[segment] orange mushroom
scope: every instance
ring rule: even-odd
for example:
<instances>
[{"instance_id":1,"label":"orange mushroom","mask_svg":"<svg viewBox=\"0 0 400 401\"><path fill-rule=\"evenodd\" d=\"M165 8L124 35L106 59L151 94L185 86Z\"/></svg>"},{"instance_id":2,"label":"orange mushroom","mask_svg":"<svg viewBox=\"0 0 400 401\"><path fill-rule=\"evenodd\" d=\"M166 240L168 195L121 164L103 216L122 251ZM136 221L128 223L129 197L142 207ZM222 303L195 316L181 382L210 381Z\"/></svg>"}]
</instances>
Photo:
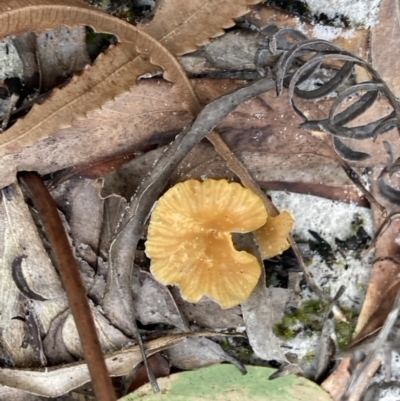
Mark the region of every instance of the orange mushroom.
<instances>
[{"instance_id":1,"label":"orange mushroom","mask_svg":"<svg viewBox=\"0 0 400 401\"><path fill-rule=\"evenodd\" d=\"M282 211L277 217L269 216L265 224L254 232L255 238L261 254L262 259L269 259L280 254L289 248L290 246L289 242L287 238L293 228L294 222L293 218L288 211Z\"/></svg>"},{"instance_id":2,"label":"orange mushroom","mask_svg":"<svg viewBox=\"0 0 400 401\"><path fill-rule=\"evenodd\" d=\"M244 251L237 251L233 245L231 233L245 233L253 231L265 225L269 218L262 201L256 194L237 183L230 183L226 180L216 180L210 179L203 182L190 180L177 184L166 192L157 202L151 217L146 245L146 253L151 260L151 272L158 281L165 285L176 285L180 287L182 297L189 302L198 302L204 294L220 304L222 308L230 308L242 302L248 298L256 285L261 274L261 267L256 257ZM288 230L284 235L285 241L288 234ZM271 230L267 231L269 236Z\"/></svg>"}]
</instances>

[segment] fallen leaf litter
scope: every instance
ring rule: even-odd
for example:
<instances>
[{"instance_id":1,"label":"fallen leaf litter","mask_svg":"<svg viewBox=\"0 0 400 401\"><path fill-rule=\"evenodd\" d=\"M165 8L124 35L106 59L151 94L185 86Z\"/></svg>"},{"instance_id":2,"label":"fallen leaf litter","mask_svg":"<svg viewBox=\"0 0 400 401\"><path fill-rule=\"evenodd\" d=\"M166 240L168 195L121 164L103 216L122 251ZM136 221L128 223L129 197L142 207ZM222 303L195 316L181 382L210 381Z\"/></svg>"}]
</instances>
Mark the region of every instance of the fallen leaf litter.
<instances>
[{"instance_id":1,"label":"fallen leaf litter","mask_svg":"<svg viewBox=\"0 0 400 401\"><path fill-rule=\"evenodd\" d=\"M333 246L333 238L329 238L329 234L325 232L320 230L320 234L322 238L323 238L329 243ZM363 281L363 277L359 276L361 277L356 277L354 282L351 283L353 288L359 285L364 285L359 283ZM346 302L346 298L344 296L343 301L344 303L349 302L350 305L352 303L357 304L358 302L357 298L355 301L355 297L349 297ZM346 261L344 262L348 264L348 269L344 271L351 270L351 265L352 263L348 257L346 257ZM330 288L330 296L333 296L336 288ZM365 216L361 219L363 220L363 224L369 219ZM362 214L360 210L356 211L358 217ZM318 264L322 261L318 261L318 257L314 256L314 260L316 260ZM371 231L365 223L365 229L370 232ZM343 264L341 267L339 262L339 268L343 268ZM300 201L304 205L304 201ZM304 207L303 209L303 217L304 215ZM300 219L300 212L298 215ZM332 218L332 212L330 216ZM326 221L330 221L327 218ZM345 273L343 276L346 277ZM313 273L317 276L319 275ZM327 205L324 206L327 208ZM322 213L319 214L322 216ZM343 234L343 231L340 233ZM338 237L340 236L338 233ZM326 273L326 271L323 272Z\"/></svg>"}]
</instances>

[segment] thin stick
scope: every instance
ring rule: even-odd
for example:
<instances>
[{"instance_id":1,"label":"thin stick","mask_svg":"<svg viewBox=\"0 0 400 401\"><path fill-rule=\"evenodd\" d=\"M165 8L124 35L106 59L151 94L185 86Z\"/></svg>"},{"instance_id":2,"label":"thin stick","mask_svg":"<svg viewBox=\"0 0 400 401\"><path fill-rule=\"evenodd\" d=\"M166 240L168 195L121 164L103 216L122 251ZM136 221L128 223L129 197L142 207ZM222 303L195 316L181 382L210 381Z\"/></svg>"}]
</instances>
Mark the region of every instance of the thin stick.
<instances>
[{"instance_id":1,"label":"thin stick","mask_svg":"<svg viewBox=\"0 0 400 401\"><path fill-rule=\"evenodd\" d=\"M79 335L83 352L91 378L94 391L98 401L113 401L117 399L104 359L100 343L97 334L91 310L86 295L86 291L81 278L77 261L74 256L55 203L53 199L38 174L34 172L24 172L20 174L20 179L40 216L48 239L52 247L71 310Z\"/></svg>"}]
</instances>

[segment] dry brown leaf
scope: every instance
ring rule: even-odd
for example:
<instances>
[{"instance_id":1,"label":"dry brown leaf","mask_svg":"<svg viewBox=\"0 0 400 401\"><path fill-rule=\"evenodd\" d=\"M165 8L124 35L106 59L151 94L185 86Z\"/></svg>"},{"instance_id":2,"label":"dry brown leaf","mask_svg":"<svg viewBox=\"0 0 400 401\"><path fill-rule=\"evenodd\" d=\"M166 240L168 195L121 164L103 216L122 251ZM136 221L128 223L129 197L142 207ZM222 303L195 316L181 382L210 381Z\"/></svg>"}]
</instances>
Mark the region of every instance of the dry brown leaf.
<instances>
[{"instance_id":1,"label":"dry brown leaf","mask_svg":"<svg viewBox=\"0 0 400 401\"><path fill-rule=\"evenodd\" d=\"M38 140L50 136L58 126L69 125L74 117L79 118L89 111L100 107L102 103L122 92L135 83L137 76L145 71L143 60L135 56L135 48L139 51L150 55L151 60L156 64L161 65L166 69L164 76L177 84L174 89L180 92L183 101L192 112L198 109L193 91L182 69L174 58L156 41L149 36L130 25L86 6L82 7L80 2L72 0L68 4L62 3L65 7L53 3L44 5L39 1L27 3L18 3L8 2L3 5L4 14L0 15L0 26L3 20L4 30L0 30L0 36L5 33L14 34L20 31L32 29L38 31L62 24L69 25L83 24L90 25L99 31L114 33L122 43L113 53L109 52L103 58L102 62L95 63L91 68L87 68L79 79L75 77L69 85L61 91L56 91L52 96L51 101L40 107L36 106L26 118L17 122L9 131L0 138L0 143L3 147L3 154L18 152L23 147L29 146ZM217 21L217 30L221 30L218 24L227 25L232 24L232 18L230 14L226 19ZM239 7L235 12L236 17L248 11L246 7ZM13 174L13 168L9 165L7 179L9 182ZM125 43L130 43L130 49L122 48ZM27 18L30 13L34 13L33 17ZM141 64L134 70L135 63ZM112 75L110 82L106 79ZM110 71L105 71L107 65ZM135 46L131 44L135 40Z\"/></svg>"},{"instance_id":2,"label":"dry brown leaf","mask_svg":"<svg viewBox=\"0 0 400 401\"><path fill-rule=\"evenodd\" d=\"M67 309L63 311L57 316L52 321L47 334L43 340L43 349L47 359L48 367L53 366L74 362L74 358L70 355L63 341L63 330L64 322L71 312L68 307Z\"/></svg>"},{"instance_id":3,"label":"dry brown leaf","mask_svg":"<svg viewBox=\"0 0 400 401\"><path fill-rule=\"evenodd\" d=\"M88 245L97 255L99 245L102 222L104 200L99 195L102 185L101 180L93 180L80 178L76 178L66 182L65 184L57 188L52 194L55 199L57 206L64 214L68 222L70 235L73 239L75 247L78 248L82 245Z\"/></svg>"},{"instance_id":4,"label":"dry brown leaf","mask_svg":"<svg viewBox=\"0 0 400 401\"><path fill-rule=\"evenodd\" d=\"M329 393L334 401L341 401L349 383L352 375L348 372L351 367L351 358L347 357L342 360L340 364L337 368L321 385L322 388ZM366 378L360 385L351 395L348 399L350 401L359 401L364 391L367 387L371 378L375 373L380 366L381 362L379 360L375 360L370 367L367 373Z\"/></svg>"},{"instance_id":5,"label":"dry brown leaf","mask_svg":"<svg viewBox=\"0 0 400 401\"><path fill-rule=\"evenodd\" d=\"M156 378L164 377L169 376L170 372L171 365L169 360L161 353L158 353L148 358L148 362ZM126 395L133 392L143 385L149 382L148 376L147 369L144 364L134 370L132 375L134 378L131 382L127 391L126 390Z\"/></svg>"},{"instance_id":6,"label":"dry brown leaf","mask_svg":"<svg viewBox=\"0 0 400 401\"><path fill-rule=\"evenodd\" d=\"M13 43L17 50L23 65L23 73L21 77L23 81L28 88L38 88L41 93L43 93L54 88L63 83L76 72L83 70L86 65L90 63L90 60L86 44L86 30L83 26L71 28L65 26L61 26L56 29L37 35L32 32L27 32L18 36L13 39Z\"/></svg>"},{"instance_id":7,"label":"dry brown leaf","mask_svg":"<svg viewBox=\"0 0 400 401\"><path fill-rule=\"evenodd\" d=\"M170 360L172 365L179 369L188 370L194 370L203 367L217 364L225 362L229 362L235 364L240 370L241 366L240 363L220 346L220 345L207 338L197 338L189 337L177 345L166 350L165 353Z\"/></svg>"},{"instance_id":8,"label":"dry brown leaf","mask_svg":"<svg viewBox=\"0 0 400 401\"><path fill-rule=\"evenodd\" d=\"M136 266L132 288L135 299L134 306L136 319L140 321L143 325L160 324L164 324L171 325L183 331L187 329L187 325L183 321L178 308L172 296L167 287L157 282L153 276L149 272L142 271Z\"/></svg>"},{"instance_id":9,"label":"dry brown leaf","mask_svg":"<svg viewBox=\"0 0 400 401\"><path fill-rule=\"evenodd\" d=\"M351 345L354 345L367 336L373 333L381 327L390 311L397 294L400 283L399 277L400 273L400 265L398 262L398 257L400 250L400 246L396 241L400 231L400 220L396 219L391 222L389 227L377 240L375 248L375 262L372 267L367 292L360 315L358 319L354 337ZM388 216L399 208L381 195L377 187L377 178L381 169L375 169L371 178L372 187L371 191L376 198L382 205L386 207ZM374 221L374 226L378 229L384 221L384 217L379 210L372 206ZM398 174L394 174L389 183L398 189L400 180Z\"/></svg>"},{"instance_id":10,"label":"dry brown leaf","mask_svg":"<svg viewBox=\"0 0 400 401\"><path fill-rule=\"evenodd\" d=\"M400 65L397 49L398 49L398 41L400 34L400 4L399 0L382 0L380 4L380 9L377 24L372 28L371 37L371 51L372 65L396 96L400 96L400 78L398 73Z\"/></svg>"},{"instance_id":11,"label":"dry brown leaf","mask_svg":"<svg viewBox=\"0 0 400 401\"><path fill-rule=\"evenodd\" d=\"M349 369L351 365L351 358L346 356L341 362L334 372L321 384L321 387L330 394L334 401L340 401L346 390L348 384L350 380L351 376Z\"/></svg>"},{"instance_id":12,"label":"dry brown leaf","mask_svg":"<svg viewBox=\"0 0 400 401\"><path fill-rule=\"evenodd\" d=\"M0 137L0 155L14 154L40 140L51 136L57 128L70 125L75 118L84 117L87 112L100 108L102 104L123 92L136 83L137 77L147 71L152 70L147 61L137 55L137 51L141 52L156 65L161 65L165 70L164 76L169 80L176 83L175 89L181 94L183 103L188 98L190 103L195 96L179 63L162 45L150 36L127 23L91 8L76 0L61 1L52 3L35 0L30 2L2 2L0 12L0 37L9 34L15 34L28 30L39 31L63 25L89 25L101 32L109 32L115 34L121 42L114 50L108 52L92 66L87 68L79 77L75 76L65 88L54 91L50 100L40 106L36 105L26 117L18 122ZM5 185L13 180L13 167L7 169L1 184Z\"/></svg>"},{"instance_id":13,"label":"dry brown leaf","mask_svg":"<svg viewBox=\"0 0 400 401\"><path fill-rule=\"evenodd\" d=\"M139 62L131 45L121 45L101 56L93 66L87 67L81 76L74 76L69 84L65 88L55 90L47 101L41 105L35 105L29 114L24 118L17 121L15 125L0 136L0 156L18 153L23 149L36 143L41 140L52 136L57 129L70 125L75 118L84 117L89 110L99 109L108 100L124 91L130 86L134 85L137 77L134 66L135 62ZM6 177L3 173L2 185L10 181L11 177ZM107 78L114 80L115 84L110 84Z\"/></svg>"},{"instance_id":14,"label":"dry brown leaf","mask_svg":"<svg viewBox=\"0 0 400 401\"><path fill-rule=\"evenodd\" d=\"M21 296L20 290L16 284L23 285L25 289L24 294L29 297L35 297L32 301L33 308L44 331L47 332L50 323L57 314L66 307L66 301L60 280L47 255L21 191L16 184L2 190L2 199L0 203L0 258L1 262L0 277L0 301L2 334L1 339L1 348L5 350L13 365L24 366L34 363L34 355L30 346L26 348L20 347L24 340L26 325L20 320L15 319L16 316L23 316L23 302L25 298Z\"/></svg>"},{"instance_id":15,"label":"dry brown leaf","mask_svg":"<svg viewBox=\"0 0 400 401\"><path fill-rule=\"evenodd\" d=\"M257 181L284 181L322 182L332 185L350 184L349 179L336 164L328 159L331 155L329 148L322 148L323 142L316 136L297 127L303 121L293 112L285 95L278 98L271 92L267 92L241 105L219 124L219 130L228 144ZM143 105L157 110L154 118L138 133L127 138L133 141L141 135L155 137L156 141L146 137L139 144L163 143L163 137L167 143L179 129L178 125L189 123L190 117L174 99L174 95L168 88L168 83L157 81L140 82L138 88L132 88L132 94L122 95L112 105L113 113L107 111L106 120L102 120L100 113L89 125L101 127L98 134L94 128L90 133L100 148L107 146L109 142L102 141L101 130L124 130L114 121L119 119L128 125L134 126L141 121L134 112L129 116L127 112L130 101L137 110L137 115L142 115L143 111L132 103L136 96ZM204 143L190 153L172 178L172 182L193 178L209 177L218 178L228 177L234 178L213 148ZM114 192L130 198L155 161L162 154L163 150L155 150L125 165L109 176L106 181L105 195ZM208 103L223 94L233 90L241 85L241 81L200 79L191 81L202 103ZM396 138L396 134L392 132L379 139L379 146L371 140L348 142L373 155L370 159L362 163L363 166L373 166L386 163L387 157L381 145L383 139ZM298 101L300 106L316 119L324 115L318 103L314 102ZM374 119L385 111L387 106L382 103L372 115ZM75 155L83 150L76 146ZM24 160L29 159L24 151ZM117 111L124 113L121 118ZM81 134L82 138L89 136Z\"/></svg>"},{"instance_id":16,"label":"dry brown leaf","mask_svg":"<svg viewBox=\"0 0 400 401\"><path fill-rule=\"evenodd\" d=\"M98 309L91 305L91 307L99 339L104 353L109 353L126 347L132 340L123 335L121 332L111 325L104 315ZM64 322L62 332L63 342L68 352L78 360L83 359L83 353L80 340L72 314L70 314Z\"/></svg>"},{"instance_id":17,"label":"dry brown leaf","mask_svg":"<svg viewBox=\"0 0 400 401\"><path fill-rule=\"evenodd\" d=\"M0 368L0 382L5 386L16 388L35 394L47 397L58 397L90 381L89 371L85 362L78 362L56 368L49 368L41 370L24 370ZM127 374L142 361L142 356L138 345L123 350L105 355L106 364L111 376L121 376ZM146 351L149 356L180 343L185 337L192 335L189 333L170 335L165 337L150 341L146 345Z\"/></svg>"},{"instance_id":18,"label":"dry brown leaf","mask_svg":"<svg viewBox=\"0 0 400 401\"><path fill-rule=\"evenodd\" d=\"M172 287L170 290L180 311L185 318L188 324L195 325L202 328L217 329L222 328L243 326L244 324L239 306L227 309L223 309L215 302L204 296L198 303L190 303L183 300L179 290L177 287Z\"/></svg>"},{"instance_id":19,"label":"dry brown leaf","mask_svg":"<svg viewBox=\"0 0 400 401\"><path fill-rule=\"evenodd\" d=\"M170 0L166 1L161 1L155 12L155 16L150 23L139 25L139 28L158 40L162 44L174 55L180 55L195 51L198 47L209 43L210 39L224 34L224 29L228 28L236 24L234 19L242 16L250 11L249 6L259 3L262 0L191 0L190 2L183 0Z\"/></svg>"},{"instance_id":20,"label":"dry brown leaf","mask_svg":"<svg viewBox=\"0 0 400 401\"><path fill-rule=\"evenodd\" d=\"M123 149L141 149L148 146L167 144L191 120L191 116L180 103L171 89L171 85L161 80L146 80L133 87L131 91L103 105L102 109L89 113L87 118L74 122L72 127L58 130L53 136L22 150L20 154L4 156L0 161L0 170L3 174L9 169L14 170L18 168L28 170L36 169L43 174L53 172L71 165L103 158L105 154L118 154ZM278 98L272 93L267 93L242 105L227 117L220 126L220 130L235 152L246 152L243 159L248 167L252 163L260 180L276 180L291 176L298 180L299 166L319 166L322 173L329 168L333 168L334 164L318 157L307 155L295 158L291 154L321 152L320 141L308 133L297 128L301 121L293 112L284 96ZM228 80L195 80L193 83L202 103L206 103L227 92L240 86L243 82ZM318 105L312 102L307 108L318 112ZM386 156L381 154L381 159L372 158L371 163L378 163ZM330 175L338 179L340 175L326 173L326 180ZM0 183L3 182L4 175L0 175ZM46 152L46 158L41 157ZM344 183L337 180L337 184Z\"/></svg>"},{"instance_id":21,"label":"dry brown leaf","mask_svg":"<svg viewBox=\"0 0 400 401\"><path fill-rule=\"evenodd\" d=\"M98 178L103 178L108 174L115 170L120 166L131 160L143 152L146 152L156 147L155 145L146 147L137 151L126 151L119 155L109 156L91 163L81 164L75 166L64 170L52 180L50 186L52 188L56 187L63 182L72 178L80 177L93 179Z\"/></svg>"}]
</instances>

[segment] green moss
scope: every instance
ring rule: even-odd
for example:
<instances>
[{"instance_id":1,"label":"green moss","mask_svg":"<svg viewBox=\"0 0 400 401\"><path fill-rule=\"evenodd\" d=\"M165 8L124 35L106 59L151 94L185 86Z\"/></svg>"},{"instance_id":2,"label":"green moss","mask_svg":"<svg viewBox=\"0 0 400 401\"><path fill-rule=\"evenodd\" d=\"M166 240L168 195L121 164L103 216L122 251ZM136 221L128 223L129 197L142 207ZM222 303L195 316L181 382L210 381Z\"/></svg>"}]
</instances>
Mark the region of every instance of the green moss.
<instances>
[{"instance_id":1,"label":"green moss","mask_svg":"<svg viewBox=\"0 0 400 401\"><path fill-rule=\"evenodd\" d=\"M359 284L357 287L358 291L362 293L366 293L368 286L367 284Z\"/></svg>"},{"instance_id":2,"label":"green moss","mask_svg":"<svg viewBox=\"0 0 400 401\"><path fill-rule=\"evenodd\" d=\"M245 348L241 348L240 351L240 360L248 360L252 354L252 351L249 349Z\"/></svg>"},{"instance_id":3,"label":"green moss","mask_svg":"<svg viewBox=\"0 0 400 401\"><path fill-rule=\"evenodd\" d=\"M302 305L302 309L308 314L320 314L325 311L326 306L321 300L317 299L312 299L305 301Z\"/></svg>"},{"instance_id":4,"label":"green moss","mask_svg":"<svg viewBox=\"0 0 400 401\"><path fill-rule=\"evenodd\" d=\"M343 312L348 322L342 322L340 321L336 322L336 329L337 343L340 350L344 350L347 349L349 343L351 342L358 318L358 314L355 314L352 310L348 309L342 309L342 313Z\"/></svg>"},{"instance_id":5,"label":"green moss","mask_svg":"<svg viewBox=\"0 0 400 401\"><path fill-rule=\"evenodd\" d=\"M273 331L275 335L283 339L287 340L295 338L297 334L297 331L287 326L283 323L278 323L280 324L275 324L273 327Z\"/></svg>"},{"instance_id":6,"label":"green moss","mask_svg":"<svg viewBox=\"0 0 400 401\"><path fill-rule=\"evenodd\" d=\"M305 355L304 356L302 359L302 361L307 362L312 362L314 360L315 356L315 352L311 351Z\"/></svg>"},{"instance_id":7,"label":"green moss","mask_svg":"<svg viewBox=\"0 0 400 401\"><path fill-rule=\"evenodd\" d=\"M356 234L359 229L364 226L364 220L359 216L361 215L356 214L353 221L351 223L351 229L354 234Z\"/></svg>"},{"instance_id":8,"label":"green moss","mask_svg":"<svg viewBox=\"0 0 400 401\"><path fill-rule=\"evenodd\" d=\"M313 259L308 259L306 260L305 261L305 265L308 267L312 265L313 261Z\"/></svg>"},{"instance_id":9,"label":"green moss","mask_svg":"<svg viewBox=\"0 0 400 401\"><path fill-rule=\"evenodd\" d=\"M323 322L321 318L326 307L320 300L311 299L304 302L300 308L291 311L283 316L282 322L274 326L274 333L279 337L286 340L294 338L301 330L305 331L311 334L316 331L321 331ZM304 327L300 329L300 325Z\"/></svg>"},{"instance_id":10,"label":"green moss","mask_svg":"<svg viewBox=\"0 0 400 401\"><path fill-rule=\"evenodd\" d=\"M302 332L306 335L312 336L315 332L321 332L327 307L327 305L318 299L309 299L311 300L304 301L300 308L286 314L283 318L281 323L274 325L274 333L279 337L285 340L289 340L295 338L298 333ZM346 349L351 340L356 324L358 316L351 309L341 308L348 322L335 321L338 348L342 350Z\"/></svg>"},{"instance_id":11,"label":"green moss","mask_svg":"<svg viewBox=\"0 0 400 401\"><path fill-rule=\"evenodd\" d=\"M233 347L228 338L221 338L219 341L219 343L223 349L227 351L233 348Z\"/></svg>"},{"instance_id":12,"label":"green moss","mask_svg":"<svg viewBox=\"0 0 400 401\"><path fill-rule=\"evenodd\" d=\"M124 20L128 22L133 23L138 16L135 12L127 8L121 8L123 9L119 9L115 14L116 17L120 19Z\"/></svg>"}]
</instances>

